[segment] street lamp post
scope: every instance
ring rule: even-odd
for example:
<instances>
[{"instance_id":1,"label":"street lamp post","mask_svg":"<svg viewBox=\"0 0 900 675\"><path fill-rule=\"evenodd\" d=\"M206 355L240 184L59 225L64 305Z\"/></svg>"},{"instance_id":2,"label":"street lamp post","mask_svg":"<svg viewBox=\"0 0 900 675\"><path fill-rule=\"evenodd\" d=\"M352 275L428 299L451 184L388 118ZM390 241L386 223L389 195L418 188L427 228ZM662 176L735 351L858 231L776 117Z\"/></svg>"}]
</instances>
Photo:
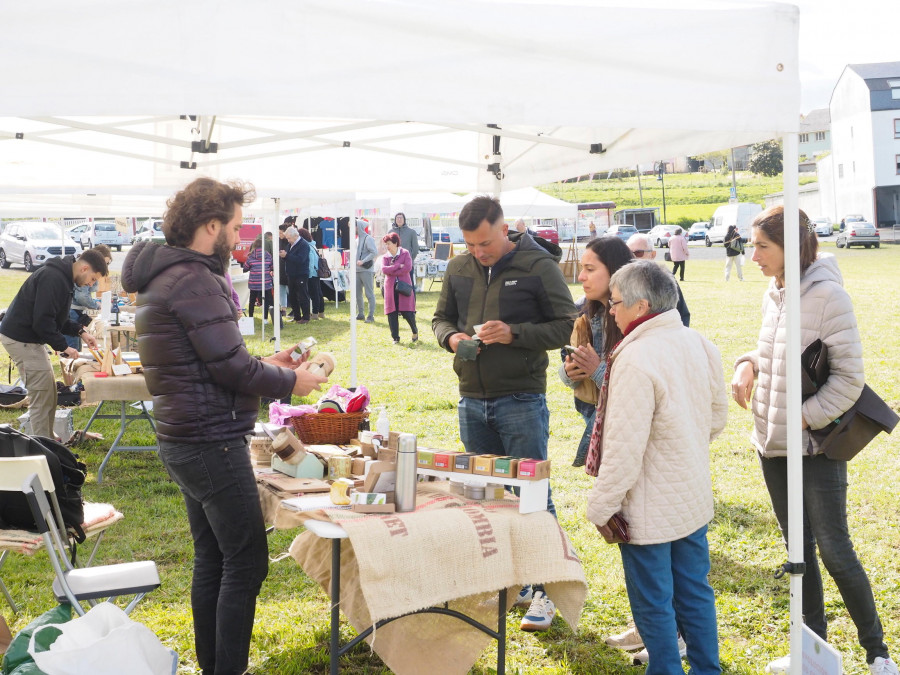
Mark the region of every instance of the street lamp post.
<instances>
[{"instance_id":1,"label":"street lamp post","mask_svg":"<svg viewBox=\"0 0 900 675\"><path fill-rule=\"evenodd\" d=\"M657 178L662 184L662 194L663 216L663 223L667 223L666 208L665 185L664 177L665 173L665 162L662 161L658 163L658 171Z\"/></svg>"}]
</instances>

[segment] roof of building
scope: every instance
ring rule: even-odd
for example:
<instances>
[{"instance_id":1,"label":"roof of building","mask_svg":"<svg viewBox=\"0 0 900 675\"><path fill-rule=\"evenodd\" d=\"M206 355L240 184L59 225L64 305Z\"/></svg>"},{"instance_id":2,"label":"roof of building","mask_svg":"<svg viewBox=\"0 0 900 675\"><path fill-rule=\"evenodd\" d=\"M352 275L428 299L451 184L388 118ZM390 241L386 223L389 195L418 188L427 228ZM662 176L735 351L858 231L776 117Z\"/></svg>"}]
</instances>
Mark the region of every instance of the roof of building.
<instances>
[{"instance_id":1,"label":"roof of building","mask_svg":"<svg viewBox=\"0 0 900 675\"><path fill-rule=\"evenodd\" d=\"M830 110L827 108L821 108L810 111L807 115L801 117L799 127L799 133L815 131L828 130L830 127Z\"/></svg>"},{"instance_id":2,"label":"roof of building","mask_svg":"<svg viewBox=\"0 0 900 675\"><path fill-rule=\"evenodd\" d=\"M865 80L870 89L883 89L890 88L884 80L891 79L900 78L900 61L890 62L862 64L848 64L847 68L851 69L864 80Z\"/></svg>"}]
</instances>

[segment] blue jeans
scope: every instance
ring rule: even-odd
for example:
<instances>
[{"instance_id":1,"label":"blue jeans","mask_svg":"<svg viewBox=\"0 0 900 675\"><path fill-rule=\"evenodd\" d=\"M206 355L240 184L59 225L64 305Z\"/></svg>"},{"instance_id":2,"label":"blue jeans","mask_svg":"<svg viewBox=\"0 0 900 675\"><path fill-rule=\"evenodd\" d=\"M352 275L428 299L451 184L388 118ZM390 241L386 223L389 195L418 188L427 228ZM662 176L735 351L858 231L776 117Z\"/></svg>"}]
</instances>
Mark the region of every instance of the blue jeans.
<instances>
[{"instance_id":1,"label":"blue jeans","mask_svg":"<svg viewBox=\"0 0 900 675\"><path fill-rule=\"evenodd\" d=\"M684 675L677 640L679 630L687 645L687 653L692 675L720 674L714 593L707 579L710 567L706 525L691 534L676 541L652 545L620 544L627 591L634 620L650 656L645 675Z\"/></svg>"},{"instance_id":2,"label":"blue jeans","mask_svg":"<svg viewBox=\"0 0 900 675\"><path fill-rule=\"evenodd\" d=\"M268 551L264 523L246 440L242 438L199 444L176 443L160 440L159 454L170 476L182 491L194 544L194 561L191 599L195 632L195 644L198 663L205 675L239 675L246 671L257 596L268 571Z\"/></svg>"},{"instance_id":3,"label":"blue jeans","mask_svg":"<svg viewBox=\"0 0 900 675\"><path fill-rule=\"evenodd\" d=\"M857 556L850 538L846 516L847 462L831 460L821 454L803 457L803 539L806 570L802 582L802 608L806 625L823 639L827 639L827 627L821 574L816 556L817 547L826 568L837 586L846 607L857 629L859 642L866 651L868 663L872 663L876 657L888 658L888 650L883 639L883 631L868 577ZM787 458L760 458L761 468L779 525L786 542L787 538Z\"/></svg>"},{"instance_id":4,"label":"blue jeans","mask_svg":"<svg viewBox=\"0 0 900 675\"><path fill-rule=\"evenodd\" d=\"M67 335L63 335L68 346L80 351L81 347L81 341L80 337L75 337ZM70 320L77 323L81 313L74 309L70 309L69 316Z\"/></svg>"},{"instance_id":5,"label":"blue jeans","mask_svg":"<svg viewBox=\"0 0 900 675\"><path fill-rule=\"evenodd\" d=\"M549 435L549 412L544 394L522 393L489 399L461 398L458 405L460 436L467 452L482 454L499 454L513 457L546 460ZM548 491L548 511L556 515L550 492Z\"/></svg>"}]
</instances>

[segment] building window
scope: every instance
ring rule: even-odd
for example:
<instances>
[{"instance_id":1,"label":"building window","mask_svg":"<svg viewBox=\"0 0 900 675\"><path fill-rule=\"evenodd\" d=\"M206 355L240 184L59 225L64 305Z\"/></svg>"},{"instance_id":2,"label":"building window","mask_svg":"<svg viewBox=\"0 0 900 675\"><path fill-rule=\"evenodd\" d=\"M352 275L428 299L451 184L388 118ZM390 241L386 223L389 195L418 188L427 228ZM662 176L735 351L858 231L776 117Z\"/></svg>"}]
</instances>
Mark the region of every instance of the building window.
<instances>
[{"instance_id":1,"label":"building window","mask_svg":"<svg viewBox=\"0 0 900 675\"><path fill-rule=\"evenodd\" d=\"M839 178L843 178L843 164L839 164L838 167L838 176Z\"/></svg>"},{"instance_id":2,"label":"building window","mask_svg":"<svg viewBox=\"0 0 900 675\"><path fill-rule=\"evenodd\" d=\"M896 174L900 176L900 155L895 155L896 170Z\"/></svg>"},{"instance_id":3,"label":"building window","mask_svg":"<svg viewBox=\"0 0 900 675\"><path fill-rule=\"evenodd\" d=\"M801 143L805 143L809 142L809 134L807 133L803 133L799 134L799 142Z\"/></svg>"},{"instance_id":4,"label":"building window","mask_svg":"<svg viewBox=\"0 0 900 675\"><path fill-rule=\"evenodd\" d=\"M892 99L896 100L900 100L900 87L896 87L898 88L893 88L891 91Z\"/></svg>"},{"instance_id":5,"label":"building window","mask_svg":"<svg viewBox=\"0 0 900 675\"><path fill-rule=\"evenodd\" d=\"M900 119L895 119L894 122L894 135L895 139L900 137Z\"/></svg>"},{"instance_id":6,"label":"building window","mask_svg":"<svg viewBox=\"0 0 900 675\"><path fill-rule=\"evenodd\" d=\"M821 131L817 132L815 132L815 140L818 141L824 141L825 139L825 132Z\"/></svg>"}]
</instances>

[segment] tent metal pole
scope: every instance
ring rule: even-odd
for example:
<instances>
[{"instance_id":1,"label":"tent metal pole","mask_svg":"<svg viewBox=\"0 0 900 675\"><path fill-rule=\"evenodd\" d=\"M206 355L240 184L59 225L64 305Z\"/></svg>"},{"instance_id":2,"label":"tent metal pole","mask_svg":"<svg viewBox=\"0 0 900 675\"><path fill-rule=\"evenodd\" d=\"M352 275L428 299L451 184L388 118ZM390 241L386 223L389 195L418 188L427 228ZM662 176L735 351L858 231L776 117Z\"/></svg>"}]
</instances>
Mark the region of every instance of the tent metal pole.
<instances>
[{"instance_id":1,"label":"tent metal pole","mask_svg":"<svg viewBox=\"0 0 900 675\"><path fill-rule=\"evenodd\" d=\"M273 330L275 351L281 351L281 330L280 281L280 258L279 254L280 246L279 232L278 228L280 216L280 197L273 198L275 218L272 228L273 284ZM265 234L263 244L265 251Z\"/></svg>"},{"instance_id":2,"label":"tent metal pole","mask_svg":"<svg viewBox=\"0 0 900 675\"><path fill-rule=\"evenodd\" d=\"M803 548L803 465L800 363L801 350L800 339L801 322L800 291L800 262L798 180L798 137L795 132L783 135L784 220L786 332L787 394L788 402L787 419L788 519L788 572L790 576L790 647L792 675L802 675L802 577L804 569Z\"/></svg>"},{"instance_id":3,"label":"tent metal pole","mask_svg":"<svg viewBox=\"0 0 900 675\"><path fill-rule=\"evenodd\" d=\"M357 387L357 315L356 308L359 302L357 295L357 265L356 265L358 246L356 221L358 212L356 201L353 201L348 224L349 242L349 286L347 290L348 308L350 321L351 362L350 387Z\"/></svg>"}]
</instances>

